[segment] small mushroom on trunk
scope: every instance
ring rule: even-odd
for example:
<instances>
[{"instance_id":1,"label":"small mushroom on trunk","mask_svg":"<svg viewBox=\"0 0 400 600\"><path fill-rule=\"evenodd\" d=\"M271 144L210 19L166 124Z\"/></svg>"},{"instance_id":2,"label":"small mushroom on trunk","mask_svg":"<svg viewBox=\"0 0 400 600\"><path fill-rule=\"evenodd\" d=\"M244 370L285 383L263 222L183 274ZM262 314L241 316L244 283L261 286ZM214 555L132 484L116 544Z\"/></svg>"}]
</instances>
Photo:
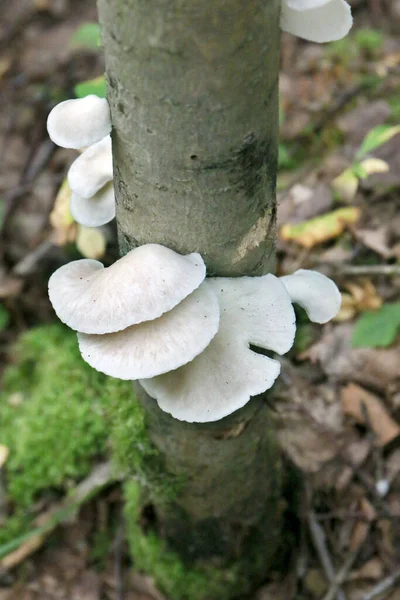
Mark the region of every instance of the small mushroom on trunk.
<instances>
[{"instance_id":1,"label":"small mushroom on trunk","mask_svg":"<svg viewBox=\"0 0 400 600\"><path fill-rule=\"evenodd\" d=\"M351 28L353 23L350 5L344 0L282 0L281 25L282 30L297 36L313 42L323 43L341 39L346 36Z\"/></svg>"},{"instance_id":2,"label":"small mushroom on trunk","mask_svg":"<svg viewBox=\"0 0 400 600\"><path fill-rule=\"evenodd\" d=\"M87 148L72 164L68 173L68 180L71 190L78 195L84 198L89 198L93 196L105 185L113 179L112 149L111 142L111 137L108 135L103 139Z\"/></svg>"},{"instance_id":3,"label":"small mushroom on trunk","mask_svg":"<svg viewBox=\"0 0 400 600\"><path fill-rule=\"evenodd\" d=\"M55 144L65 148L80 149L100 141L111 132L111 123L109 106L107 100L94 95L89 95L83 98L67 100L56 105L50 113L47 120L47 129L50 137Z\"/></svg>"},{"instance_id":4,"label":"small mushroom on trunk","mask_svg":"<svg viewBox=\"0 0 400 600\"><path fill-rule=\"evenodd\" d=\"M112 181L100 189L96 194L89 198L82 197L75 193L71 193L70 204L70 212L75 221L83 226L92 228L99 227L108 223L115 217L116 208L115 203L115 195Z\"/></svg>"},{"instance_id":5,"label":"small mushroom on trunk","mask_svg":"<svg viewBox=\"0 0 400 600\"><path fill-rule=\"evenodd\" d=\"M335 317L338 313L341 305L342 299L341 295L336 285L331 279L316 271L300 269L291 275L280 277L280 281L283 283L293 302L298 304L305 309L309 318L313 322L323 324Z\"/></svg>"}]
</instances>

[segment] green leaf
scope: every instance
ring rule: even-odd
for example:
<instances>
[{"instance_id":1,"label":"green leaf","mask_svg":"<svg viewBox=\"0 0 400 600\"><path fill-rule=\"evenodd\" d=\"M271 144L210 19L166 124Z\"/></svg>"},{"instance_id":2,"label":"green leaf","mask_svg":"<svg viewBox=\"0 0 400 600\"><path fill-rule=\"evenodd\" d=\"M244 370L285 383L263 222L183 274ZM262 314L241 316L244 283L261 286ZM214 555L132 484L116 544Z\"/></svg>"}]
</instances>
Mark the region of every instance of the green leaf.
<instances>
[{"instance_id":1,"label":"green leaf","mask_svg":"<svg viewBox=\"0 0 400 600\"><path fill-rule=\"evenodd\" d=\"M380 49L383 45L384 41L384 37L382 33L374 29L367 29L361 29L356 32L354 37L356 42L360 48L368 51L373 52Z\"/></svg>"},{"instance_id":2,"label":"green leaf","mask_svg":"<svg viewBox=\"0 0 400 600\"><path fill-rule=\"evenodd\" d=\"M361 315L356 324L353 334L352 343L353 347L385 347L393 343L400 329L400 302L395 303L385 304L377 311L373 312L367 312Z\"/></svg>"},{"instance_id":3,"label":"green leaf","mask_svg":"<svg viewBox=\"0 0 400 600\"><path fill-rule=\"evenodd\" d=\"M400 133L400 125L395 126L385 125L379 125L371 130L365 137L362 143L357 152L356 157L359 159L365 156L375 149L381 146L388 141L397 134Z\"/></svg>"},{"instance_id":4,"label":"green leaf","mask_svg":"<svg viewBox=\"0 0 400 600\"><path fill-rule=\"evenodd\" d=\"M75 85L74 90L75 94L77 98L82 98L88 95L93 94L98 96L102 98L106 98L106 84L104 75L102 75L93 79L82 82Z\"/></svg>"},{"instance_id":5,"label":"green leaf","mask_svg":"<svg viewBox=\"0 0 400 600\"><path fill-rule=\"evenodd\" d=\"M101 44L100 27L98 23L85 23L80 26L76 30L71 38L71 43L73 47L83 48L91 50L98 50Z\"/></svg>"},{"instance_id":6,"label":"green leaf","mask_svg":"<svg viewBox=\"0 0 400 600\"><path fill-rule=\"evenodd\" d=\"M9 316L8 312L2 303L1 305L0 303L0 331L5 329L7 326L9 322Z\"/></svg>"}]
</instances>

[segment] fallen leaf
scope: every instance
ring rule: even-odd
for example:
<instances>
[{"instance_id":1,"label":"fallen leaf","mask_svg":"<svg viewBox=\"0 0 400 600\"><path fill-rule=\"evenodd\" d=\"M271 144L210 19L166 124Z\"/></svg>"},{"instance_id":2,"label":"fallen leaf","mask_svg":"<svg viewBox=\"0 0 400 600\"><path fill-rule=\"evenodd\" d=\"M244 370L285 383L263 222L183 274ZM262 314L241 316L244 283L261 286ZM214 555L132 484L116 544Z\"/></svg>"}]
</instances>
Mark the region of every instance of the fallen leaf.
<instances>
[{"instance_id":1,"label":"fallen leaf","mask_svg":"<svg viewBox=\"0 0 400 600\"><path fill-rule=\"evenodd\" d=\"M76 240L76 245L78 249L85 258L98 259L104 255L106 247L106 240L104 235L100 229L96 228L89 228L79 225Z\"/></svg>"},{"instance_id":2,"label":"fallen leaf","mask_svg":"<svg viewBox=\"0 0 400 600\"><path fill-rule=\"evenodd\" d=\"M351 168L348 168L333 180L331 185L333 190L336 194L340 200L347 202L351 202L354 198L357 192L359 184L359 180Z\"/></svg>"},{"instance_id":3,"label":"fallen leaf","mask_svg":"<svg viewBox=\"0 0 400 600\"><path fill-rule=\"evenodd\" d=\"M360 547L366 540L370 530L370 525L372 521L376 518L376 513L374 508L368 500L364 497L362 497L359 502L358 512L362 514L366 520L358 520L354 525L350 540L349 548L353 552L357 551Z\"/></svg>"},{"instance_id":4,"label":"fallen leaf","mask_svg":"<svg viewBox=\"0 0 400 600\"><path fill-rule=\"evenodd\" d=\"M378 557L374 557L366 562L361 568L356 571L353 571L350 575L351 580L365 579L378 580L382 578L384 573L384 567L382 561Z\"/></svg>"},{"instance_id":5,"label":"fallen leaf","mask_svg":"<svg viewBox=\"0 0 400 600\"><path fill-rule=\"evenodd\" d=\"M351 282L344 283L343 286L348 290L349 294L343 293L342 296L342 302L340 310L338 314L335 318L336 321L343 321L351 319L360 312L379 309L382 305L383 301L372 282L368 279L364 279L357 283Z\"/></svg>"},{"instance_id":6,"label":"fallen leaf","mask_svg":"<svg viewBox=\"0 0 400 600\"><path fill-rule=\"evenodd\" d=\"M0 469L3 467L6 462L9 455L9 448L6 446L2 444L0 444Z\"/></svg>"},{"instance_id":7,"label":"fallen leaf","mask_svg":"<svg viewBox=\"0 0 400 600\"><path fill-rule=\"evenodd\" d=\"M368 158L361 161L360 165L364 172L366 176L379 173L384 173L388 172L390 168L388 163L382 159L376 158Z\"/></svg>"},{"instance_id":8,"label":"fallen leaf","mask_svg":"<svg viewBox=\"0 0 400 600\"><path fill-rule=\"evenodd\" d=\"M376 252L386 259L394 256L394 250L388 246L388 226L382 226L376 229L355 229L354 234L356 238L365 246Z\"/></svg>"},{"instance_id":9,"label":"fallen leaf","mask_svg":"<svg viewBox=\"0 0 400 600\"><path fill-rule=\"evenodd\" d=\"M342 407L345 415L353 417L357 423L371 427L376 436L376 441L379 446L384 446L400 435L400 427L389 415L380 399L360 386L353 383L351 383L342 389L341 396Z\"/></svg>"},{"instance_id":10,"label":"fallen leaf","mask_svg":"<svg viewBox=\"0 0 400 600\"><path fill-rule=\"evenodd\" d=\"M400 378L399 368L400 360L400 346L385 349L365 348L352 348L352 341L354 325L346 323L342 323L333 328L325 328L319 341L306 350L298 359L309 359L313 362L319 362L325 374L333 378L337 381L347 382L352 380L385 392L388 386Z\"/></svg>"},{"instance_id":11,"label":"fallen leaf","mask_svg":"<svg viewBox=\"0 0 400 600\"><path fill-rule=\"evenodd\" d=\"M325 213L331 209L333 201L333 197L332 192L328 185L320 183L314 187L298 184L294 185L288 192L278 195L278 227L285 224L292 223L296 223L310 219Z\"/></svg>"},{"instance_id":12,"label":"fallen leaf","mask_svg":"<svg viewBox=\"0 0 400 600\"><path fill-rule=\"evenodd\" d=\"M359 208L355 207L345 207L307 221L293 225L287 224L280 229L280 236L283 241L294 241L306 248L311 248L317 244L336 238L343 232L346 226L354 223L361 217L361 212Z\"/></svg>"},{"instance_id":13,"label":"fallen leaf","mask_svg":"<svg viewBox=\"0 0 400 600\"><path fill-rule=\"evenodd\" d=\"M76 234L76 225L70 211L70 203L71 193L72 193L67 180L65 178L59 190L55 200L53 209L49 217L50 222L54 230L52 240L57 245L62 246L70 242L74 241Z\"/></svg>"}]
</instances>

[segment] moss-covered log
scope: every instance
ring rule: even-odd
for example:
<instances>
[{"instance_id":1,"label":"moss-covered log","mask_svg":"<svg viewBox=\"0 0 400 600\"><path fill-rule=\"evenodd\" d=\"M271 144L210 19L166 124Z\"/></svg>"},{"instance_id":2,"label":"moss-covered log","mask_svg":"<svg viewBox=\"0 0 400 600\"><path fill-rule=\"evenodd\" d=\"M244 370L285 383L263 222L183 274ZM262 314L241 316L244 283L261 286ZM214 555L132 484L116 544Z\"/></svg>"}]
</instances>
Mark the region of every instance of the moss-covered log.
<instances>
[{"instance_id":1,"label":"moss-covered log","mask_svg":"<svg viewBox=\"0 0 400 600\"><path fill-rule=\"evenodd\" d=\"M199 251L206 261L209 275L229 276L260 275L274 268L275 193L278 139L279 0L98 0L106 59L107 79L113 126L113 146L119 239L122 254L139 244L157 242L183 253ZM263 579L277 547L280 534L281 461L276 448L270 412L262 398L254 398L244 409L217 423L198 425L178 422L160 411L155 401L141 392L149 434L159 453L166 472L184 480L175 501L154 500L161 531L171 547L188 567L235 564L245 578L230 588L229 595L241 597L245 589ZM203 596L209 600L222 595L205 590Z\"/></svg>"}]
</instances>

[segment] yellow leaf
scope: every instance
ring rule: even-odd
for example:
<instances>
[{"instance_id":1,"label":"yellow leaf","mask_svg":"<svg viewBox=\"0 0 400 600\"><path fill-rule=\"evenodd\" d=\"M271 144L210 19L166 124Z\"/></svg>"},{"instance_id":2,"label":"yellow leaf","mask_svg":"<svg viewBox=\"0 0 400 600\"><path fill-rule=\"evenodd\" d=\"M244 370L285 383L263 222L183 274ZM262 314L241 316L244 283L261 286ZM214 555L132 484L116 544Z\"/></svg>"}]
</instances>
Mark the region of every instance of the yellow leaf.
<instances>
[{"instance_id":1,"label":"yellow leaf","mask_svg":"<svg viewBox=\"0 0 400 600\"><path fill-rule=\"evenodd\" d=\"M2 468L7 460L7 459L9 455L9 450L7 446L0 444L0 468Z\"/></svg>"},{"instance_id":2,"label":"yellow leaf","mask_svg":"<svg viewBox=\"0 0 400 600\"><path fill-rule=\"evenodd\" d=\"M76 245L81 254L87 258L97 259L102 257L104 255L106 247L106 240L104 235L100 229L96 228L89 228L79 225L76 240Z\"/></svg>"},{"instance_id":3,"label":"yellow leaf","mask_svg":"<svg viewBox=\"0 0 400 600\"><path fill-rule=\"evenodd\" d=\"M389 171L389 167L388 163L383 160L376 158L367 158L361 162L361 166L364 170L367 176L377 173L383 173Z\"/></svg>"},{"instance_id":4,"label":"yellow leaf","mask_svg":"<svg viewBox=\"0 0 400 600\"><path fill-rule=\"evenodd\" d=\"M70 242L74 241L76 234L76 225L70 212L70 204L71 190L66 179L65 179L60 188L56 197L53 209L49 217L50 222L54 230L52 239L55 244L62 246Z\"/></svg>"},{"instance_id":5,"label":"yellow leaf","mask_svg":"<svg viewBox=\"0 0 400 600\"><path fill-rule=\"evenodd\" d=\"M347 202L351 202L355 196L358 188L359 182L357 177L351 169L346 169L337 177L333 180L331 185L334 192L338 195L340 199Z\"/></svg>"},{"instance_id":6,"label":"yellow leaf","mask_svg":"<svg viewBox=\"0 0 400 600\"><path fill-rule=\"evenodd\" d=\"M337 237L343 232L346 226L354 223L361 217L361 212L359 208L355 207L345 207L315 218L301 223L284 225L280 231L280 236L283 241L294 241L306 248L311 248L315 245Z\"/></svg>"}]
</instances>

